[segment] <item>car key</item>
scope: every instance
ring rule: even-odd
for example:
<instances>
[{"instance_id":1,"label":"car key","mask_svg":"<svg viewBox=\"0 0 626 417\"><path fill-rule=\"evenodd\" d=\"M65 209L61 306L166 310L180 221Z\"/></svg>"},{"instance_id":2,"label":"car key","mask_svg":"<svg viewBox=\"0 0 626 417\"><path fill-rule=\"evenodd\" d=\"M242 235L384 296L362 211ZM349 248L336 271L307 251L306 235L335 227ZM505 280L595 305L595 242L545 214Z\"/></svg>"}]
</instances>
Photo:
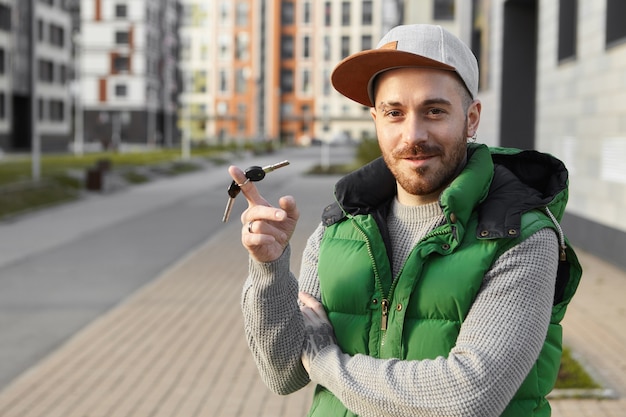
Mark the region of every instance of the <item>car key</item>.
<instances>
[{"instance_id":1,"label":"car key","mask_svg":"<svg viewBox=\"0 0 626 417\"><path fill-rule=\"evenodd\" d=\"M240 186L233 180L227 191L229 196L229 197L223 217L222 221L227 222L229 218L235 199L235 197L239 194L240 190Z\"/></svg>"},{"instance_id":2,"label":"car key","mask_svg":"<svg viewBox=\"0 0 626 417\"><path fill-rule=\"evenodd\" d=\"M238 184L233 180L227 190L229 197L223 217L222 222L228 222L236 196L240 193L242 185L246 184L249 181L257 182L262 180L266 174L282 167L289 165L289 161L286 160L281 162L263 167L257 166L252 166L246 169L244 172L246 179L242 184Z\"/></svg>"}]
</instances>

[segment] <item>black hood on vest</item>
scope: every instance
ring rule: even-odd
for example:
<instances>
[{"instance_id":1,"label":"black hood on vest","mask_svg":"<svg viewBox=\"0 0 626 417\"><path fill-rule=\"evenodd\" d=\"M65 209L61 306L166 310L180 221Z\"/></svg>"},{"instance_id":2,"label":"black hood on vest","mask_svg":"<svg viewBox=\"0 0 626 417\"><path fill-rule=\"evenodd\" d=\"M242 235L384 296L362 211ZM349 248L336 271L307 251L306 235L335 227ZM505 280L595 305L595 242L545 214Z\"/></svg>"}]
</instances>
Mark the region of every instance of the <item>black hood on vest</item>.
<instances>
[{"instance_id":1,"label":"black hood on vest","mask_svg":"<svg viewBox=\"0 0 626 417\"><path fill-rule=\"evenodd\" d=\"M505 148L489 148L494 166L494 173L487 197L481 202L477 209L479 214L479 231L488 231L482 238L514 237L509 231L514 230L519 231L522 214L532 209L549 206L558 198L567 200L568 173L563 163L550 155L531 150L523 151ZM335 185L335 202L325 208L322 217L323 223L328 226L341 220L347 215L378 213L382 210L386 212L389 203L396 194L396 180L381 157L342 178ZM477 144L468 144L468 161L477 150L486 146ZM558 220L562 217L565 204L562 200L554 213Z\"/></svg>"}]
</instances>

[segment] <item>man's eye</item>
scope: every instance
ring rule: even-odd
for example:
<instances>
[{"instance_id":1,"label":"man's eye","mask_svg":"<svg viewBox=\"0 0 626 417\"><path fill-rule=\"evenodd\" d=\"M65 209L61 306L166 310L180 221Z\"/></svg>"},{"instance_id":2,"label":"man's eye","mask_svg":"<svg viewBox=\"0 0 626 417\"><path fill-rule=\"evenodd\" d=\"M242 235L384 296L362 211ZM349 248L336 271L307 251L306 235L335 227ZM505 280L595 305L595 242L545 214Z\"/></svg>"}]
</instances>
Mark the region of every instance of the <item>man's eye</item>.
<instances>
[{"instance_id":1,"label":"man's eye","mask_svg":"<svg viewBox=\"0 0 626 417\"><path fill-rule=\"evenodd\" d=\"M428 111L429 114L438 115L446 113L444 111L444 110L437 108L433 108Z\"/></svg>"},{"instance_id":2,"label":"man's eye","mask_svg":"<svg viewBox=\"0 0 626 417\"><path fill-rule=\"evenodd\" d=\"M392 117L397 117L401 116L401 112L396 110L391 110L386 112L386 115Z\"/></svg>"}]
</instances>

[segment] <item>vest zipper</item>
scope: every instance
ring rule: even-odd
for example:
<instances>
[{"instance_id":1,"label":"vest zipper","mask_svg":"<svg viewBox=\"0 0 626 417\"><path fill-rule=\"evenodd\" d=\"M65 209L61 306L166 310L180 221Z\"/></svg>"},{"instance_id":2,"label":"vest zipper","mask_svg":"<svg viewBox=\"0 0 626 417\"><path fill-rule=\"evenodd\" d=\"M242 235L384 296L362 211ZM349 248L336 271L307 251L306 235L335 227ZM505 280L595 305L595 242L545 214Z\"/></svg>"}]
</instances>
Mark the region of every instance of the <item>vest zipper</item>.
<instances>
[{"instance_id":1,"label":"vest zipper","mask_svg":"<svg viewBox=\"0 0 626 417\"><path fill-rule=\"evenodd\" d=\"M384 292L377 267L375 258L372 252L371 245L369 238L365 232L359 226L354 218L351 217L352 223L355 228L363 238L366 244L367 250L369 256L371 261L374 274L375 282L378 291L383 295ZM390 294L387 298L383 298L381 302L381 310L382 314L381 321L381 330L385 331L387 330L389 307L389 300L390 296L393 292L394 283L393 282L389 294ZM384 335L383 338L384 341Z\"/></svg>"},{"instance_id":2,"label":"vest zipper","mask_svg":"<svg viewBox=\"0 0 626 417\"><path fill-rule=\"evenodd\" d=\"M382 315L381 320L381 330L386 331L387 329L388 320L389 306L389 300L385 298L381 302Z\"/></svg>"},{"instance_id":3,"label":"vest zipper","mask_svg":"<svg viewBox=\"0 0 626 417\"><path fill-rule=\"evenodd\" d=\"M381 345L384 345L386 333L388 326L389 311L390 299L392 298L398 279L402 272L401 270L394 279L393 277L392 283L386 298L383 298L381 302L381 322L380 329L385 332L382 337ZM350 218L354 227L364 239L370 259L372 264L376 285L379 292L383 295L383 290L382 285L374 256L371 249L371 244L368 236L360 227L354 218ZM440 235L448 234L449 230L436 230L423 237L416 245L416 246L420 243L429 238Z\"/></svg>"}]
</instances>

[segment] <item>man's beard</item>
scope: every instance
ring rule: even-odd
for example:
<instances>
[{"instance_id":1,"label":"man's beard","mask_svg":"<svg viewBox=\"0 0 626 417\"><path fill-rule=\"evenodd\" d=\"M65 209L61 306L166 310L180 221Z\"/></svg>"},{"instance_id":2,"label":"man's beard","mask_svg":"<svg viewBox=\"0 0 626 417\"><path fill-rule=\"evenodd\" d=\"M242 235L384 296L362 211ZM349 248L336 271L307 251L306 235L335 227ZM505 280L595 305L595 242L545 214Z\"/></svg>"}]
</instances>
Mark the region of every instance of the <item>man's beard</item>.
<instances>
[{"instance_id":1,"label":"man's beard","mask_svg":"<svg viewBox=\"0 0 626 417\"><path fill-rule=\"evenodd\" d=\"M459 172L466 157L466 137L463 135L458 139L457 144L454 148L450 149L448 154L445 154L443 148L437 144L421 144L394 149L389 153L383 152L383 158L399 184L404 190L413 195L429 195L441 190L451 183ZM418 167L412 172L408 172L399 168L396 161L406 158L424 156L432 156L435 155L440 158L441 166L437 167L438 171L433 171L433 167Z\"/></svg>"}]
</instances>

